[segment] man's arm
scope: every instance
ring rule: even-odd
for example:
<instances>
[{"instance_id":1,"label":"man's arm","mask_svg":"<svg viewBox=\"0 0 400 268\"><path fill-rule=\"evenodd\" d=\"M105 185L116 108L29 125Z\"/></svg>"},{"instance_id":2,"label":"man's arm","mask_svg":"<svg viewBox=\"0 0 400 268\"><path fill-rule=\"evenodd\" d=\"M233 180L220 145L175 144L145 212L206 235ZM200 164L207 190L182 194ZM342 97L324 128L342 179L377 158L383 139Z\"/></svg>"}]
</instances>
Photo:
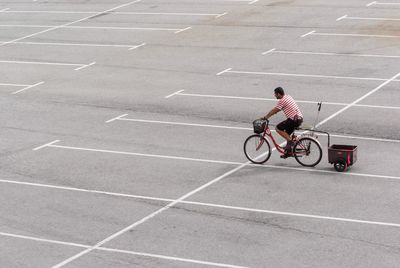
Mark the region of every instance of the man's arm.
<instances>
[{"instance_id":1,"label":"man's arm","mask_svg":"<svg viewBox=\"0 0 400 268\"><path fill-rule=\"evenodd\" d=\"M278 108L274 107L267 115L261 118L262 119L267 120L272 116L280 111Z\"/></svg>"}]
</instances>

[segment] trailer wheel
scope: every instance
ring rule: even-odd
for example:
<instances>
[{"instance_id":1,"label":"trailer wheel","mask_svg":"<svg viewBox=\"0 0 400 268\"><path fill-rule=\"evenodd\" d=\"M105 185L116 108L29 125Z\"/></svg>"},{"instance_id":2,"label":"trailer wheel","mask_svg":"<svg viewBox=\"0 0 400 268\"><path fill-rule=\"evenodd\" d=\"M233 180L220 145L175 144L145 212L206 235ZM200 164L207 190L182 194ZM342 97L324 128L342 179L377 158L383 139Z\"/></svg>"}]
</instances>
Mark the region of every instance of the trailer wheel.
<instances>
[{"instance_id":1,"label":"trailer wheel","mask_svg":"<svg viewBox=\"0 0 400 268\"><path fill-rule=\"evenodd\" d=\"M342 159L337 160L334 164L334 167L336 171L341 172L342 172L346 171L348 166L346 161Z\"/></svg>"}]
</instances>

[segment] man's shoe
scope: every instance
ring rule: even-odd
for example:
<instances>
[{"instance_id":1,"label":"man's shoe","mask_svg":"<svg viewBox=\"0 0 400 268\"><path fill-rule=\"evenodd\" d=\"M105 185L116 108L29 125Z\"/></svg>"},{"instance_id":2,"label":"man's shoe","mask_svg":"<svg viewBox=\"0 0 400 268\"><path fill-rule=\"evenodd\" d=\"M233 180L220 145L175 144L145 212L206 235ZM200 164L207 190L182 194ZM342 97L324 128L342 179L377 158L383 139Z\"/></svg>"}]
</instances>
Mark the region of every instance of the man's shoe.
<instances>
[{"instance_id":1,"label":"man's shoe","mask_svg":"<svg viewBox=\"0 0 400 268\"><path fill-rule=\"evenodd\" d=\"M289 157L293 156L293 149L294 145L295 145L293 141L288 141L284 149L284 155L283 153L280 157L284 159L288 158Z\"/></svg>"},{"instance_id":2,"label":"man's shoe","mask_svg":"<svg viewBox=\"0 0 400 268\"><path fill-rule=\"evenodd\" d=\"M295 145L293 141L287 141L287 143L285 147L285 152L292 152L294 145Z\"/></svg>"}]
</instances>

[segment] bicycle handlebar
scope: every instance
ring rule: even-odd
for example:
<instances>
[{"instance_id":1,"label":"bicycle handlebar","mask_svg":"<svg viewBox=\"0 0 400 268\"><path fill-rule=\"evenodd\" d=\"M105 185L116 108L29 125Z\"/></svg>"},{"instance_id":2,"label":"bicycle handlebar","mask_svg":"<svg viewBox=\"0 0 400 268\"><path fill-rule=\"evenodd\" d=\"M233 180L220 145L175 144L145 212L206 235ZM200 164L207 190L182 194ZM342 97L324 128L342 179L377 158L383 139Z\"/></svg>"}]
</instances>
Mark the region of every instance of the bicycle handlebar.
<instances>
[{"instance_id":1,"label":"bicycle handlebar","mask_svg":"<svg viewBox=\"0 0 400 268\"><path fill-rule=\"evenodd\" d=\"M270 126L269 125L269 120L267 119L263 119L261 120L266 122L266 127Z\"/></svg>"}]
</instances>

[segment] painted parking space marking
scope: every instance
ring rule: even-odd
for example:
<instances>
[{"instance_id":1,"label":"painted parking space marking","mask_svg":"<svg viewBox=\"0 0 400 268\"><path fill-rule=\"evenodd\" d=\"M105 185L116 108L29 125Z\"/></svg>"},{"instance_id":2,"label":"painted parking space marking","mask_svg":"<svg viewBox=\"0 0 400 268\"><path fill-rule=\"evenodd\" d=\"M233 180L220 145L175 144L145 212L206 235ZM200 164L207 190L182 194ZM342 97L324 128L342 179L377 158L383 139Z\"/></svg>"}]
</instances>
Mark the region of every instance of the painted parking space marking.
<instances>
[{"instance_id":1,"label":"painted parking space marking","mask_svg":"<svg viewBox=\"0 0 400 268\"><path fill-rule=\"evenodd\" d=\"M183 195L177 199L163 207L157 210L143 218L122 229L107 237L102 240L95 245L87 249L82 251L67 259L52 267L57 268L62 267L87 254L97 249L103 245L126 233L140 225L141 225L168 210L173 207L180 202L194 195L199 192L220 181L234 173L245 167L249 163L244 163L229 171L216 178L215 178L210 181Z\"/></svg>"},{"instance_id":2,"label":"painted parking space marking","mask_svg":"<svg viewBox=\"0 0 400 268\"><path fill-rule=\"evenodd\" d=\"M141 44L134 46L131 47L127 50L132 50L142 47L146 45L146 43L141 43Z\"/></svg>"},{"instance_id":3,"label":"painted parking space marking","mask_svg":"<svg viewBox=\"0 0 400 268\"><path fill-rule=\"evenodd\" d=\"M37 84L29 85L19 90L13 92L10 94L18 94L27 90L31 89L40 85L44 84L44 81L40 81L42 82L35 83Z\"/></svg>"},{"instance_id":4,"label":"painted parking space marking","mask_svg":"<svg viewBox=\"0 0 400 268\"><path fill-rule=\"evenodd\" d=\"M218 76L219 76L231 70L232 70L232 68L228 68L216 74Z\"/></svg>"},{"instance_id":5,"label":"painted parking space marking","mask_svg":"<svg viewBox=\"0 0 400 268\"><path fill-rule=\"evenodd\" d=\"M54 266L58 268L66 265L98 248L142 224L154 218L173 207L180 202L217 183L246 167L251 163L248 161L238 165L230 170L191 191L163 207L141 219L105 238L93 246L78 253ZM359 102L377 91L396 79L400 74L400 72L371 91L356 100L349 105L345 107L318 123L317 127L322 125L329 121ZM88 148L54 145L54 143L43 148L52 147L74 150L79 150L97 152L111 152L107 150L92 149ZM155 155L158 158L165 158L165 156ZM175 156L171 159L183 159ZM193 161L193 159L186 158L185 160ZM127 152L123 152L123 154L128 154ZM119 153L114 151L111 153ZM150 157L152 156L148 155L146 156ZM287 170L287 167L283 167Z\"/></svg>"},{"instance_id":6,"label":"painted parking space marking","mask_svg":"<svg viewBox=\"0 0 400 268\"><path fill-rule=\"evenodd\" d=\"M377 38L400 38L400 35L382 35L364 34L357 34L339 33L322 33L314 31L311 31L301 36L301 37L312 36L333 36L352 37L358 37Z\"/></svg>"},{"instance_id":7,"label":"painted parking space marking","mask_svg":"<svg viewBox=\"0 0 400 268\"><path fill-rule=\"evenodd\" d=\"M400 18L386 18L368 17L356 17L345 15L336 20L336 21L347 20L365 20L382 21L400 21Z\"/></svg>"},{"instance_id":8,"label":"painted parking space marking","mask_svg":"<svg viewBox=\"0 0 400 268\"><path fill-rule=\"evenodd\" d=\"M218 267L235 268L245 268L245 266L240 266L214 262L204 261L186 258L175 257L171 256L141 252L125 250L111 248L105 247L98 247L97 250L100 251L104 251L116 253L126 254L138 256L151 257L149 258L163 259L173 261L188 263L195 264L206 265ZM0 236L32 241L43 243L47 243L52 244L67 246L82 248L86 248L87 249L91 247L90 245L87 245L57 240L48 239L37 237L8 233L4 232L0 232Z\"/></svg>"},{"instance_id":9,"label":"painted parking space marking","mask_svg":"<svg viewBox=\"0 0 400 268\"><path fill-rule=\"evenodd\" d=\"M226 161L213 160L196 158L185 157L165 155L153 154L141 153L121 151L111 150L99 149L79 147L69 146L57 145L53 145L61 141L59 140L55 140L51 142L32 149L36 151L46 148L54 148L71 150L82 151L101 153L117 154L121 155L134 156L154 158L167 159L182 160L186 161L201 162L221 164L235 165L239 164L238 162Z\"/></svg>"},{"instance_id":10,"label":"painted parking space marking","mask_svg":"<svg viewBox=\"0 0 400 268\"><path fill-rule=\"evenodd\" d=\"M14 44L29 45L51 46L69 46L73 47L77 46L84 47L104 47L109 48L107 47L114 48L126 48L130 50L136 49L146 45L146 43L142 43L137 45L121 44L108 44L88 43L77 43L57 42L14 42ZM5 41L1 42L0 40L0 43L5 43L3 42Z\"/></svg>"},{"instance_id":11,"label":"painted parking space marking","mask_svg":"<svg viewBox=\"0 0 400 268\"><path fill-rule=\"evenodd\" d=\"M326 122L354 106L371 95L375 93L390 83L396 80L400 75L400 73L398 73L391 78L387 80L372 90L362 96L351 103L347 105L335 113L330 116L326 118L320 122L315 126L317 128Z\"/></svg>"},{"instance_id":12,"label":"painted parking space marking","mask_svg":"<svg viewBox=\"0 0 400 268\"><path fill-rule=\"evenodd\" d=\"M123 114L121 115L120 115L116 117L106 121L105 123L109 123L120 119L128 115L129 114Z\"/></svg>"},{"instance_id":13,"label":"painted parking space marking","mask_svg":"<svg viewBox=\"0 0 400 268\"><path fill-rule=\"evenodd\" d=\"M376 5L392 6L400 6L400 3L392 2L382 2L374 1L369 3L365 6L370 7Z\"/></svg>"},{"instance_id":14,"label":"painted parking space marking","mask_svg":"<svg viewBox=\"0 0 400 268\"><path fill-rule=\"evenodd\" d=\"M166 98L170 98L174 96L198 97L201 98L210 98L233 99L246 100L265 101L272 101L276 102L276 99L271 98L251 97L238 96L220 95L204 94L184 93L183 94L184 90L180 90L180 91L175 92L172 94L165 97ZM355 104L354 107L376 108L377 109L385 109L400 110L400 106L383 106L377 105L359 104ZM349 103L330 102L326 101L322 101L324 105L325 104L327 105L344 106L349 105ZM321 102L321 101L296 100L297 103L313 104L317 104Z\"/></svg>"},{"instance_id":15,"label":"painted parking space marking","mask_svg":"<svg viewBox=\"0 0 400 268\"><path fill-rule=\"evenodd\" d=\"M190 29L192 29L192 27L188 26L190 27L187 27L183 29L179 29L174 32L176 34L186 31Z\"/></svg>"},{"instance_id":16,"label":"painted parking space marking","mask_svg":"<svg viewBox=\"0 0 400 268\"><path fill-rule=\"evenodd\" d=\"M269 50L261 53L263 54L261 55L276 54L290 54L311 55L332 56L358 57L364 57L385 58L396 58L394 59L400 58L400 54L399 56L395 55L390 55L370 54L366 54L348 53L344 53L326 52L322 52L302 51L297 51L279 50L275 48Z\"/></svg>"},{"instance_id":17,"label":"painted parking space marking","mask_svg":"<svg viewBox=\"0 0 400 268\"><path fill-rule=\"evenodd\" d=\"M137 119L126 118L127 115L123 115L116 118L109 122L134 122L132 121ZM85 244L86 248L84 249L93 250L101 250L103 246L86 246ZM300 214L292 213L293 215L288 215L288 214L285 216L293 216L308 215L306 214ZM176 96L180 96L181 95L178 93L183 93L183 91L179 92L177 93L179 94L175 94L168 98L171 98L176 95ZM68 262L76 258L75 257L74 255L73 257L66 260ZM52 147L51 145L59 145L56 143L54 143L49 146L45 146L42 148L48 147ZM173 202L177 200L175 200L169 200L166 202ZM250 4L257 1L248 1L249 3ZM201 127L210 127L206 125L205 125L201 125ZM181 203L184 203L189 201L182 200ZM221 205L217 205L217 206L222 208L225 206ZM195 124L192 126L200 126L200 124ZM128 49L134 49L131 47L125 47ZM358 103L357 103L352 106L358 106ZM282 213L290 213L292 212L279 212ZM343 105L342 103L342 106L347 106L348 104ZM336 172L331 173L336 175ZM236 207L238 208L237 209L244 209L242 208ZM111 240L115 237L110 237ZM175 124L177 123L175 122L170 122ZM161 210L163 211L157 212L160 213L165 210ZM60 149L66 149L64 148L57 148ZM86 254L88 252L86 252L82 254ZM152 122L155 123L160 123L158 122ZM150 218L146 218L145 220L149 219ZM234 208L232 207L231 209L236 209ZM201 204L197 204L195 205L199 205ZM154 215L150 215L148 216L152 216ZM182 125L181 123L178 124ZM279 214L280 213L276 214L279 215ZM184 30L187 28L183 29ZM177 30L180 31L182 30ZM273 53L275 52L270 52ZM274 211L269 211L272 212ZM328 219L331 220L333 219Z\"/></svg>"},{"instance_id":18,"label":"painted parking space marking","mask_svg":"<svg viewBox=\"0 0 400 268\"><path fill-rule=\"evenodd\" d=\"M138 256L142 256L155 258L169 260L188 263L195 264L205 265L218 267L235 268L246 268L246 266L233 265L229 264L213 262L196 260L194 259L182 258L163 255L138 252L131 251L118 249L113 249L105 247L97 247L97 249L101 251L105 251L121 253L134 255Z\"/></svg>"},{"instance_id":19,"label":"painted parking space marking","mask_svg":"<svg viewBox=\"0 0 400 268\"><path fill-rule=\"evenodd\" d=\"M335 20L338 21L342 20L348 16L349 15L345 15L341 17L340 17L337 19Z\"/></svg>"},{"instance_id":20,"label":"painted parking space marking","mask_svg":"<svg viewBox=\"0 0 400 268\"><path fill-rule=\"evenodd\" d=\"M388 79L386 78L362 77L339 76L324 75L314 74L306 74L284 73L267 72L247 71L240 71L232 70L232 68L228 68L216 74L218 76L225 74L231 73L236 74L257 75L272 76L281 76L296 77L313 78L322 79L320 78L331 79L335 79L354 80L378 81L385 81ZM399 82L400 80L399 79L395 79L394 82Z\"/></svg>"},{"instance_id":21,"label":"painted parking space marking","mask_svg":"<svg viewBox=\"0 0 400 268\"><path fill-rule=\"evenodd\" d=\"M15 238L26 240L30 240L32 241L49 243L54 244L69 246L85 248L90 247L82 244L68 242L56 240L47 239L43 238L28 236L24 235L12 234L13 233L0 232L0 236Z\"/></svg>"},{"instance_id":22,"label":"painted parking space marking","mask_svg":"<svg viewBox=\"0 0 400 268\"><path fill-rule=\"evenodd\" d=\"M218 18L228 14L227 12L219 13L206 13L184 12L126 12L117 11L113 12L109 12L104 14L111 15L132 15L155 16L184 16L205 17L214 17ZM68 11L46 10L13 10L9 8L5 8L7 9L0 10L0 12L7 13L16 13L21 14L19 13L36 14L98 14L100 11Z\"/></svg>"},{"instance_id":23,"label":"painted parking space marking","mask_svg":"<svg viewBox=\"0 0 400 268\"><path fill-rule=\"evenodd\" d=\"M32 85L22 84L6 83L0 83L0 86L4 86L19 87L25 87L30 86Z\"/></svg>"},{"instance_id":24,"label":"painted parking space marking","mask_svg":"<svg viewBox=\"0 0 400 268\"><path fill-rule=\"evenodd\" d=\"M262 55L266 55L272 53L277 49L275 48L273 48L269 50L262 53Z\"/></svg>"},{"instance_id":25,"label":"painted parking space marking","mask_svg":"<svg viewBox=\"0 0 400 268\"><path fill-rule=\"evenodd\" d=\"M37 65L45 65L64 66L73 66L78 68L81 67L89 65L87 64L75 63L71 63L53 62L35 61L26 61L8 60L0 60L0 65L1 63L18 64Z\"/></svg>"},{"instance_id":26,"label":"painted parking space marking","mask_svg":"<svg viewBox=\"0 0 400 268\"><path fill-rule=\"evenodd\" d=\"M204 202L181 200L175 205L183 204L213 208L217 208L229 210L236 210L246 212L252 212L256 213L278 215L292 217L298 217L302 218L324 220L341 222L361 224L375 225L387 227L393 227L400 228L400 223L376 221L339 217L311 214L299 213L284 211L271 210L238 206L233 206ZM84 192L90 194L94 194L110 196L151 201L158 201L167 203L175 201L174 199L149 196L142 196L120 193L86 189L45 184L14 181L0 180L0 183L22 185L32 187L51 189L58 191L67 191ZM0 232L0 235L26 239L31 239L30 237ZM62 245L79 246L84 247L80 244L59 241ZM58 241L43 239L37 239L36 241L59 243Z\"/></svg>"},{"instance_id":27,"label":"painted parking space marking","mask_svg":"<svg viewBox=\"0 0 400 268\"><path fill-rule=\"evenodd\" d=\"M192 28L191 27L187 27L182 29L180 28L164 28L142 27L121 27L101 26L64 26L61 28L66 29L82 29L103 30L122 30L143 31L170 31L176 33L182 32ZM0 27L15 28L51 28L56 27L58 26L50 25L31 25L11 24L1 24Z\"/></svg>"},{"instance_id":28,"label":"painted parking space marking","mask_svg":"<svg viewBox=\"0 0 400 268\"><path fill-rule=\"evenodd\" d=\"M225 129L236 130L249 131L253 131L253 128L247 127L228 126L224 125L204 124L193 123L183 122L170 121L152 120L133 118L126 118L127 114L123 114L106 121L104 123L110 123L116 121L136 122L139 123L160 124L173 125L185 126L202 127L210 128ZM392 139L377 138L373 137L354 136L346 135L330 134L331 137L334 137L347 139L364 140L380 142L396 143L400 143L400 140ZM277 132L272 129L271 132Z\"/></svg>"},{"instance_id":29,"label":"painted parking space marking","mask_svg":"<svg viewBox=\"0 0 400 268\"><path fill-rule=\"evenodd\" d=\"M253 130L252 128L227 126L216 125L204 124L189 123L179 122L166 121L154 120L137 119L129 118L124 118L129 114L124 114L122 115L107 121L105 122L108 123L115 121L122 121L139 122L143 123L164 124L169 125L190 126L199 127L214 128L227 129L240 130L244 130L248 131L249 130Z\"/></svg>"},{"instance_id":30,"label":"painted parking space marking","mask_svg":"<svg viewBox=\"0 0 400 268\"><path fill-rule=\"evenodd\" d=\"M185 90L179 90L169 95L165 96L166 99L167 97L167 99L179 94L180 93L184 91Z\"/></svg>"},{"instance_id":31,"label":"painted parking space marking","mask_svg":"<svg viewBox=\"0 0 400 268\"><path fill-rule=\"evenodd\" d=\"M79 71L77 70L81 70L94 65L95 64L97 63L95 62L93 62L89 64L86 64L75 69L73 70Z\"/></svg>"},{"instance_id":32,"label":"painted parking space marking","mask_svg":"<svg viewBox=\"0 0 400 268\"><path fill-rule=\"evenodd\" d=\"M99 15L119 9L139 2L143 0L135 0L128 3L123 4L106 10L90 16L70 22L60 25L54 26L50 26L50 28L21 37L5 42L1 43L0 46L4 46L19 41L45 33L66 27L76 23L82 22L90 19Z\"/></svg>"},{"instance_id":33,"label":"painted parking space marking","mask_svg":"<svg viewBox=\"0 0 400 268\"><path fill-rule=\"evenodd\" d=\"M55 144L60 142L60 140L56 140L37 147L32 150L36 151L48 148L53 148L66 150L81 151L92 153L103 153L140 157L167 159L180 160L185 161L200 162L218 164L238 166L250 166L256 168L268 168L281 169L301 171L308 172L316 173L335 174L339 176L357 176L366 177L387 179L400 180L400 177L384 175L374 174L354 173L350 172L344 173L337 173L336 171L332 171L319 169L315 169L299 168L283 166L282 167L270 165L256 165L249 162L244 163L232 161L218 160L207 159L186 157L167 155L152 154L133 152L120 151L112 150L91 148L70 146L56 145ZM331 117L323 123L333 118Z\"/></svg>"},{"instance_id":34,"label":"painted parking space marking","mask_svg":"<svg viewBox=\"0 0 400 268\"><path fill-rule=\"evenodd\" d=\"M303 38L316 32L315 31L314 29L313 31L311 31L307 33L302 35L301 38Z\"/></svg>"}]
</instances>

